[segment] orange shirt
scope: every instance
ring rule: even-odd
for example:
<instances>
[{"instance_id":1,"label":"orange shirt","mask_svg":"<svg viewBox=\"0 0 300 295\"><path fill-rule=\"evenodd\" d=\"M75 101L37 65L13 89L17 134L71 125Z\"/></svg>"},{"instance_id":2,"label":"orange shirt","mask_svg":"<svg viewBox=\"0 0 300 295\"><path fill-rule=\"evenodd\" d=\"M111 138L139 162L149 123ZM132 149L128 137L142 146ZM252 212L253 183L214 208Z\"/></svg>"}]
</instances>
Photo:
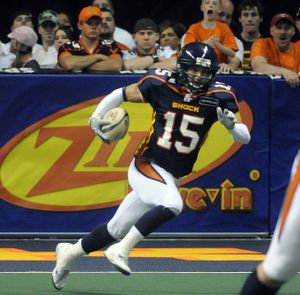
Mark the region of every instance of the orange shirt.
<instances>
[{"instance_id":1,"label":"orange shirt","mask_svg":"<svg viewBox=\"0 0 300 295\"><path fill-rule=\"evenodd\" d=\"M203 42L207 40L212 36L216 36L220 38L220 43L224 46L236 51L239 49L236 43L235 38L231 30L227 24L217 21L215 27L211 29L205 29L202 25L201 21L191 25L188 30L184 39L184 45L193 42ZM223 62L227 63L227 56L223 54L220 50L216 48L215 50L218 57L219 63Z\"/></svg>"},{"instance_id":2,"label":"orange shirt","mask_svg":"<svg viewBox=\"0 0 300 295\"><path fill-rule=\"evenodd\" d=\"M259 56L265 57L268 63L276 66L283 67L296 72L300 72L300 43L298 42L294 43L292 42L288 51L286 52L282 52L277 49L274 42L273 38L260 38L255 41L252 46L251 51L251 61L254 57Z\"/></svg>"}]
</instances>

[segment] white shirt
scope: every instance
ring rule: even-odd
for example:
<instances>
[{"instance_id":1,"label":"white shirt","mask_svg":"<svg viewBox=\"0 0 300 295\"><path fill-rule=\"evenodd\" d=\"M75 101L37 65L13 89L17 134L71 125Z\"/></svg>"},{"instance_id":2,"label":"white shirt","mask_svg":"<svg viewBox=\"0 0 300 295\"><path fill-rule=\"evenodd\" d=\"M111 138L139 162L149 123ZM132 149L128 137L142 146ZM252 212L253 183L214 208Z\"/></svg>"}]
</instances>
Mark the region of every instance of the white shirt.
<instances>
[{"instance_id":1,"label":"white shirt","mask_svg":"<svg viewBox=\"0 0 300 295\"><path fill-rule=\"evenodd\" d=\"M157 55L158 57L165 58L169 58L178 53L177 52L177 51L172 49L170 46L161 47L159 44L156 44L156 53L153 55ZM131 50L126 50L122 51L124 60L127 60L139 57L141 56L137 54L136 48Z\"/></svg>"},{"instance_id":2,"label":"white shirt","mask_svg":"<svg viewBox=\"0 0 300 295\"><path fill-rule=\"evenodd\" d=\"M10 52L10 42L5 44L0 41L0 68L10 68L13 61L15 60L16 56L16 55Z\"/></svg>"},{"instance_id":3,"label":"white shirt","mask_svg":"<svg viewBox=\"0 0 300 295\"><path fill-rule=\"evenodd\" d=\"M130 49L133 49L135 46L135 42L133 39L132 35L127 31L121 28L117 27L116 26L114 31L113 38L116 41L121 43L125 45Z\"/></svg>"},{"instance_id":4,"label":"white shirt","mask_svg":"<svg viewBox=\"0 0 300 295\"><path fill-rule=\"evenodd\" d=\"M235 37L235 40L238 46L238 51L235 52L235 56L239 58L242 64L243 60L244 52L244 48L243 44L241 40Z\"/></svg>"},{"instance_id":5,"label":"white shirt","mask_svg":"<svg viewBox=\"0 0 300 295\"><path fill-rule=\"evenodd\" d=\"M58 63L57 57L58 53L54 45L50 46L48 49L48 51L45 51L42 45L38 44L36 44L33 49L33 54L32 52L33 58L33 59L37 60L37 61L41 67L42 68L55 68L57 65L57 61Z\"/></svg>"}]
</instances>

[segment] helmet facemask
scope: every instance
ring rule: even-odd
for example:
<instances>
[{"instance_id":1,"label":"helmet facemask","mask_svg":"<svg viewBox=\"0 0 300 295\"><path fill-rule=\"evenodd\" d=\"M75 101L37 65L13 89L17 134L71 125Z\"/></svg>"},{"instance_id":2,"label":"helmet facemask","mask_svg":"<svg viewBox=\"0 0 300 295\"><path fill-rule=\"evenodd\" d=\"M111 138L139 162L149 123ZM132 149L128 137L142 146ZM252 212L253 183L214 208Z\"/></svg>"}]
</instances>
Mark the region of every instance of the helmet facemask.
<instances>
[{"instance_id":1,"label":"helmet facemask","mask_svg":"<svg viewBox=\"0 0 300 295\"><path fill-rule=\"evenodd\" d=\"M207 91L218 69L218 67L211 65L211 61L208 59L196 57L196 62L193 63L189 60L180 59L177 65L177 69L179 82L186 87L191 93L196 94L203 91Z\"/></svg>"}]
</instances>

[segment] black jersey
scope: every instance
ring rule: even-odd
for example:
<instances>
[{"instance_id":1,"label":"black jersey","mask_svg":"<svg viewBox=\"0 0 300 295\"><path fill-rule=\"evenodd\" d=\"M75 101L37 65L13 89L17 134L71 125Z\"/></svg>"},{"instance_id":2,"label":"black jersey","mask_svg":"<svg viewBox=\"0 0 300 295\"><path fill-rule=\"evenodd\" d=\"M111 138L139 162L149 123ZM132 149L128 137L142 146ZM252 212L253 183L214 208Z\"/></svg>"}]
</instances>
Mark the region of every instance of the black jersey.
<instances>
[{"instance_id":1,"label":"black jersey","mask_svg":"<svg viewBox=\"0 0 300 295\"><path fill-rule=\"evenodd\" d=\"M116 42L111 40L99 40L96 46L93 51L94 52L89 52L84 43L82 39L77 40L79 41L74 41L66 43L59 48L58 56L58 60L65 54L77 56L83 56L95 54L102 54L108 56L113 56L117 55L122 56L122 53Z\"/></svg>"},{"instance_id":2,"label":"black jersey","mask_svg":"<svg viewBox=\"0 0 300 295\"><path fill-rule=\"evenodd\" d=\"M138 150L137 155L149 161L154 162L165 169L177 178L186 175L190 173L197 158L199 150L205 139L210 128L217 119L216 107L226 108L234 112L238 112L237 97L232 87L223 83L216 82L212 84L208 91L193 95L187 94L184 88L176 82L176 73L160 69L154 69L149 71L138 83L144 101L150 103L153 109L153 117L151 129L148 135Z\"/></svg>"}]
</instances>

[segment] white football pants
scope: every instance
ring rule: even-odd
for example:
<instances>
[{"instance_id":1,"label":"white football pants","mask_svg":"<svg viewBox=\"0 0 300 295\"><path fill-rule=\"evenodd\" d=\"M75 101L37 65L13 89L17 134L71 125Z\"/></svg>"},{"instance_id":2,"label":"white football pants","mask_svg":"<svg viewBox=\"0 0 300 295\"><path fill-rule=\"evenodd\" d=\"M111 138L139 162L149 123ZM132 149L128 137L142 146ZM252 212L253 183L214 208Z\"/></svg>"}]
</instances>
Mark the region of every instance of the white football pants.
<instances>
[{"instance_id":1,"label":"white football pants","mask_svg":"<svg viewBox=\"0 0 300 295\"><path fill-rule=\"evenodd\" d=\"M152 208L158 206L163 206L168 208L173 211L177 216L183 210L183 202L177 186L179 180L175 178L168 172L166 170L155 164L150 164L138 159L133 159L129 167L128 174L129 183L133 190L125 198L120 205L113 217L108 223L107 227L110 234L116 239L120 239L124 237L130 229L139 219L143 214Z\"/></svg>"},{"instance_id":2,"label":"white football pants","mask_svg":"<svg viewBox=\"0 0 300 295\"><path fill-rule=\"evenodd\" d=\"M290 182L288 187L283 205L275 230L265 261L263 263L263 268L269 277L277 281L286 281L292 278L300 269L300 184L299 186L300 178L300 152L297 153L292 169Z\"/></svg>"}]
</instances>

